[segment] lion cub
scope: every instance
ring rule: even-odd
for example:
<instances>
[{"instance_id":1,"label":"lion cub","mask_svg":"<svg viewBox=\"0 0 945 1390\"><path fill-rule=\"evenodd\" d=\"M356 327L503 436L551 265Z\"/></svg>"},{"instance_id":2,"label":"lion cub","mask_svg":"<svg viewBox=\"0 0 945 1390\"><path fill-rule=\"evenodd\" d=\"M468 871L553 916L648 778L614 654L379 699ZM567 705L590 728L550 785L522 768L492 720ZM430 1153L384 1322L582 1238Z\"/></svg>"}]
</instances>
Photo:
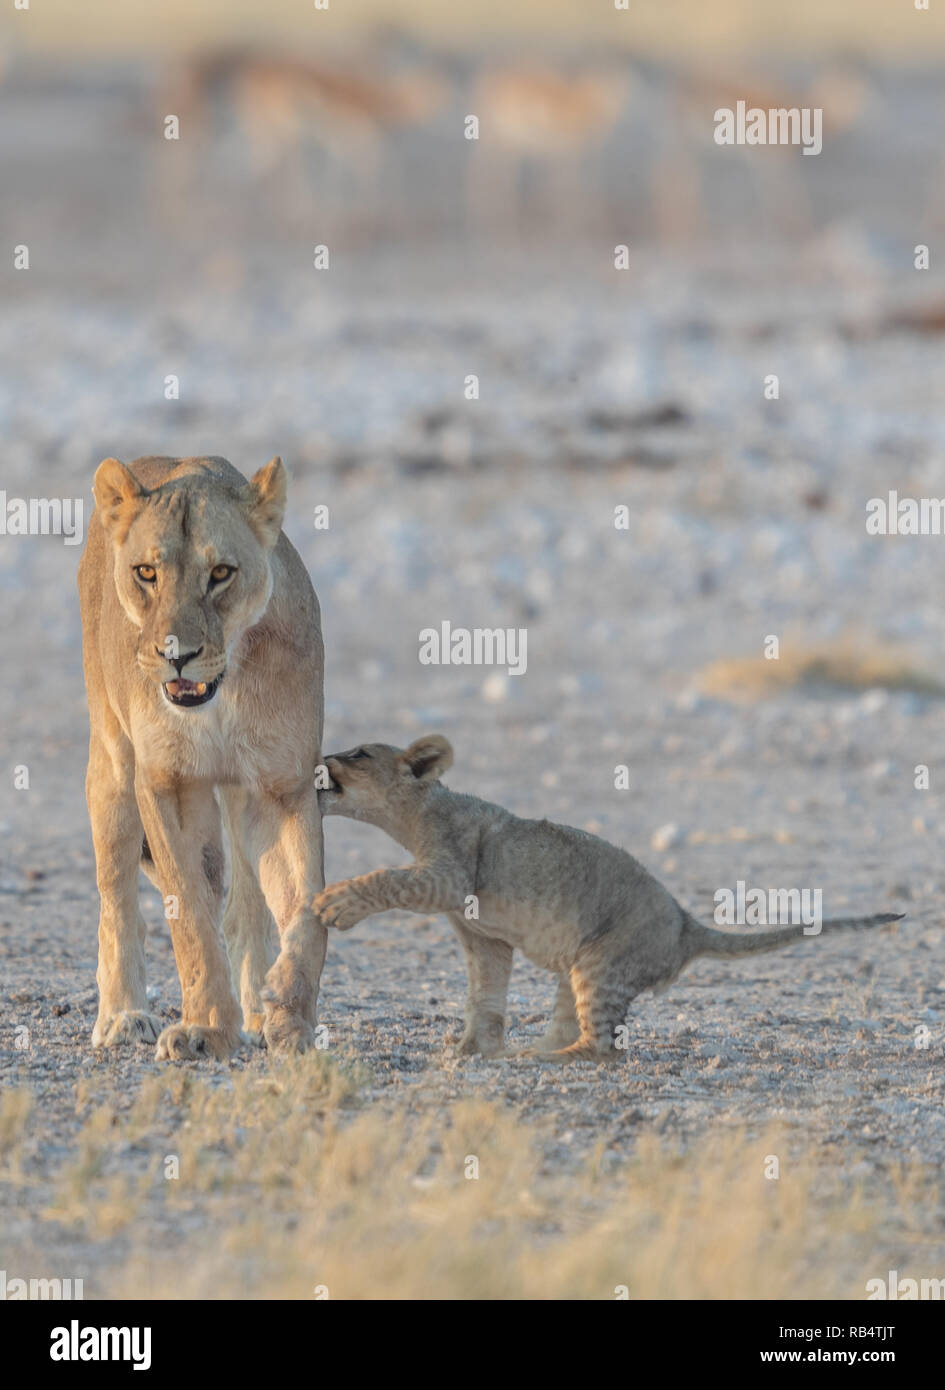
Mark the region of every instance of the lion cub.
<instances>
[{"instance_id":1,"label":"lion cub","mask_svg":"<svg viewBox=\"0 0 945 1390\"><path fill-rule=\"evenodd\" d=\"M494 1055L503 1051L507 991L514 949L558 975L557 998L541 1052L557 1059L613 1056L616 1032L638 992L669 984L694 957L706 954L737 956L787 945L805 935L801 924L741 936L700 925L630 854L584 831L543 820L523 819L494 804L448 790L438 779L452 764L452 749L445 737L425 735L405 750L373 743L325 759L332 785L318 793L322 815L340 815L375 824L414 854L414 864L332 884L314 899L313 906L325 925L347 931L367 916L395 908L424 914L445 911L466 953L469 988L461 1052ZM898 920L899 913L823 922L823 930L874 926Z\"/></svg>"}]
</instances>

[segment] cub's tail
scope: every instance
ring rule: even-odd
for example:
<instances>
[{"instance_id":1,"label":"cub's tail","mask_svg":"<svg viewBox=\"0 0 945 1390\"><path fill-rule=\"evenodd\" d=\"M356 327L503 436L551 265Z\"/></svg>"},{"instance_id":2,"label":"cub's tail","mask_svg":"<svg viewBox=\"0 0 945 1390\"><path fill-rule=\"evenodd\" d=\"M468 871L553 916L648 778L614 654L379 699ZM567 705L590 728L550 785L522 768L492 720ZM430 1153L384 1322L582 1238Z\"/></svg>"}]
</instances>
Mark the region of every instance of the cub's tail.
<instances>
[{"instance_id":1,"label":"cub's tail","mask_svg":"<svg viewBox=\"0 0 945 1390\"><path fill-rule=\"evenodd\" d=\"M705 926L686 912L685 926L694 955L740 956L779 949L807 936L815 936L800 924L743 935L721 931ZM842 918L824 921L817 935L847 929L860 930L884 925L902 919L905 914L884 913L865 917Z\"/></svg>"}]
</instances>

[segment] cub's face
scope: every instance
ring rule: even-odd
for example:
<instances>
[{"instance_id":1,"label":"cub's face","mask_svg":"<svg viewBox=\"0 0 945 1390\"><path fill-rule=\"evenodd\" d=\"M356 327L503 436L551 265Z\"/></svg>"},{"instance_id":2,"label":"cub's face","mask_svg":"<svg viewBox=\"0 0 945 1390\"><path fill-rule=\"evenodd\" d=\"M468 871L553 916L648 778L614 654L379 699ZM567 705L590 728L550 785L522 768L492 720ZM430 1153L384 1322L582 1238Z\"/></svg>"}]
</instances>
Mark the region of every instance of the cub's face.
<instances>
[{"instance_id":1,"label":"cub's face","mask_svg":"<svg viewBox=\"0 0 945 1390\"><path fill-rule=\"evenodd\" d=\"M341 815L356 819L364 819L396 817L398 811L414 800L419 789L437 780L452 765L452 746L441 735L433 734L419 738L407 750L376 743L360 745L352 750L326 757L324 761L331 780L331 786L319 791L319 805L323 815Z\"/></svg>"},{"instance_id":2,"label":"cub's face","mask_svg":"<svg viewBox=\"0 0 945 1390\"><path fill-rule=\"evenodd\" d=\"M118 460L106 460L96 474L94 489L101 520L112 545L116 591L124 611L138 629L136 663L167 704L185 712L212 702L226 673L228 655L236 641L263 616L273 588L268 556L279 535L285 496L284 469L276 459L239 493L220 486L215 480L184 480L148 492Z\"/></svg>"}]
</instances>

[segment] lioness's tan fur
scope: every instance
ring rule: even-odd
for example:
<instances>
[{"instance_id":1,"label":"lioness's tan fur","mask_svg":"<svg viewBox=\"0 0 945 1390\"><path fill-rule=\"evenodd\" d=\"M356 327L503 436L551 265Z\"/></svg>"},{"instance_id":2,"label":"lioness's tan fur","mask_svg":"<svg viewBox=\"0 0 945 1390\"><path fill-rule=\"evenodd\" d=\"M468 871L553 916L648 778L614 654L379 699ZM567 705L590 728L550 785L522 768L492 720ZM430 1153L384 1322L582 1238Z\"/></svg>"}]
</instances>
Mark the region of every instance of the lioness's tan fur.
<instances>
[{"instance_id":1,"label":"lioness's tan fur","mask_svg":"<svg viewBox=\"0 0 945 1390\"><path fill-rule=\"evenodd\" d=\"M557 996L543 1051L558 1058L613 1056L618 1029L637 993L669 984L692 958L702 954L740 955L785 946L805 935L802 924L742 936L702 926L628 853L588 833L552 822L521 819L499 806L448 790L438 779L452 763L452 750L446 738L427 734L404 751L384 744L367 744L324 760L334 785L319 792L323 815L339 815L376 824L416 856L413 866L380 871L328 886L313 903L324 924L347 931L365 917L394 907L421 913L445 912L464 946L469 980L465 1032L459 1044L461 1052L495 1054L503 1050L507 992L514 948L558 975ZM877 925L897 919L895 913L823 922L822 930Z\"/></svg>"},{"instance_id":2,"label":"lioness's tan fur","mask_svg":"<svg viewBox=\"0 0 945 1390\"><path fill-rule=\"evenodd\" d=\"M126 467L112 458L100 464L93 483L96 504L79 570L84 664L91 728L87 789L100 895L97 1046L128 1040L157 1041L158 1057L228 1056L238 1044L242 1025L275 1047L300 1048L310 1041L327 935L312 913L311 898L323 884L321 822L313 782L322 728L323 653L318 603L305 567L280 528L285 506L285 470L277 457L249 482L223 458L140 458ZM147 1005L145 969L145 927L138 908L138 863L155 881L164 897L182 989L182 1021L163 1030ZM162 686L179 676L209 685L222 673L222 681L209 703L184 710L169 703ZM214 788L219 788L231 851L231 889L225 912L221 816ZM224 584L211 590L210 571L221 564L236 567ZM179 672L165 654L171 636L185 661ZM154 583L142 584L133 567L153 567ZM274 964L273 916L281 948Z\"/></svg>"}]
</instances>

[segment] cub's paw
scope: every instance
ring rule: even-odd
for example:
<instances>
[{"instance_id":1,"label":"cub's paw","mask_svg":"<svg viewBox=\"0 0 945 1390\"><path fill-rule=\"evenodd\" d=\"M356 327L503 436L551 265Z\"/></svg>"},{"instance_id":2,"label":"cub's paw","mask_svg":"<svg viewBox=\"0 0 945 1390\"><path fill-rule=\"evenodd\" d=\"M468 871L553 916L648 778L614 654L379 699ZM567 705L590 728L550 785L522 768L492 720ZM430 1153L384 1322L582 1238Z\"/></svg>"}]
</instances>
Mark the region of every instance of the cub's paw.
<instances>
[{"instance_id":1,"label":"cub's paw","mask_svg":"<svg viewBox=\"0 0 945 1390\"><path fill-rule=\"evenodd\" d=\"M496 1017L481 1021L473 1025L468 1025L460 1038L456 1041L455 1050L458 1055L480 1055L486 1057L495 1057L505 1055L504 1043L505 1033L504 1019Z\"/></svg>"},{"instance_id":2,"label":"cub's paw","mask_svg":"<svg viewBox=\"0 0 945 1390\"><path fill-rule=\"evenodd\" d=\"M93 1030L92 1041L94 1047L113 1047L123 1044L136 1043L155 1044L163 1026L157 1017L145 1011L133 1010L125 1010L97 1021Z\"/></svg>"},{"instance_id":3,"label":"cub's paw","mask_svg":"<svg viewBox=\"0 0 945 1390\"><path fill-rule=\"evenodd\" d=\"M579 1040L565 1047L549 1050L536 1050L535 1055L539 1060L561 1063L566 1063L574 1061L588 1061L611 1064L620 1060L621 1054L612 1049L608 1051L601 1051L592 1044L583 1042Z\"/></svg>"},{"instance_id":4,"label":"cub's paw","mask_svg":"<svg viewBox=\"0 0 945 1390\"><path fill-rule=\"evenodd\" d=\"M344 931L350 930L365 917L364 907L355 890L351 889L348 884L342 882L330 886L321 892L313 901L313 909L325 926Z\"/></svg>"},{"instance_id":5,"label":"cub's paw","mask_svg":"<svg viewBox=\"0 0 945 1390\"><path fill-rule=\"evenodd\" d=\"M286 1054L295 1054L309 1051L315 1044L315 1033L311 1025L297 1012L277 1006L268 1010L263 1031L266 1044L270 1051Z\"/></svg>"},{"instance_id":6,"label":"cub's paw","mask_svg":"<svg viewBox=\"0 0 945 1390\"><path fill-rule=\"evenodd\" d=\"M545 1054L562 1051L580 1041L580 1030L576 1025L573 1029L565 1027L555 1030L550 1029L536 1041L534 1049L537 1054Z\"/></svg>"},{"instance_id":7,"label":"cub's paw","mask_svg":"<svg viewBox=\"0 0 945 1390\"><path fill-rule=\"evenodd\" d=\"M158 1038L156 1060L197 1060L204 1059L225 1060L233 1054L239 1041L239 1035L208 1026L181 1023L165 1028Z\"/></svg>"}]
</instances>

